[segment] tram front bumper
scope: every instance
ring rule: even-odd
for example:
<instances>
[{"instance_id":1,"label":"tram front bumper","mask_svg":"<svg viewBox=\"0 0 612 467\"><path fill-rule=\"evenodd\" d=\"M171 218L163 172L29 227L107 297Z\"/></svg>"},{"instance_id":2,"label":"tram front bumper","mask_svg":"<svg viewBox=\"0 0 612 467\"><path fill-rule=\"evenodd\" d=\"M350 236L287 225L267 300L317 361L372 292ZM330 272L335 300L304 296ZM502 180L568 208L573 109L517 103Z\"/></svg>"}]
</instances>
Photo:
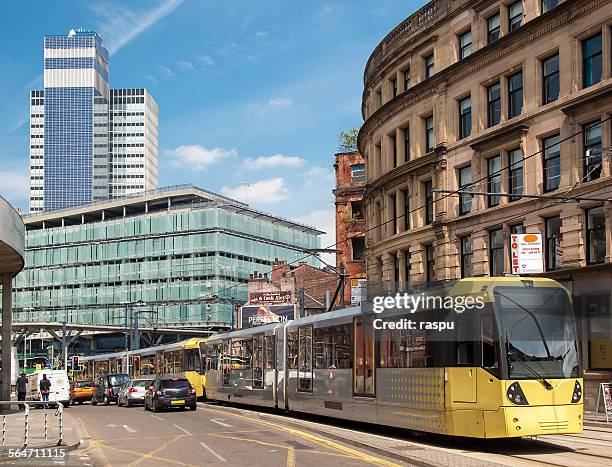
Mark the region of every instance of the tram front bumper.
<instances>
[{"instance_id":1,"label":"tram front bumper","mask_svg":"<svg viewBox=\"0 0 612 467\"><path fill-rule=\"evenodd\" d=\"M488 438L534 436L550 434L561 434L580 433L583 429L583 403L578 404L549 406L514 406L502 407L496 411L485 411L485 436Z\"/></svg>"}]
</instances>

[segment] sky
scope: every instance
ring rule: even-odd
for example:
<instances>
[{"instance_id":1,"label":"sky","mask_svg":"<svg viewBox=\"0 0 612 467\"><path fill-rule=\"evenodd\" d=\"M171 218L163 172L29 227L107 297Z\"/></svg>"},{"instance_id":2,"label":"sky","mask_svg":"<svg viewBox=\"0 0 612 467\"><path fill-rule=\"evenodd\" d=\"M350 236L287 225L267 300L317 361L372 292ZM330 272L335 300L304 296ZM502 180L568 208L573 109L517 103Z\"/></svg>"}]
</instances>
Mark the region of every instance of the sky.
<instances>
[{"instance_id":1,"label":"sky","mask_svg":"<svg viewBox=\"0 0 612 467\"><path fill-rule=\"evenodd\" d=\"M300 1L294 0L217 0L59 1L47 2L27 0L5 3L0 21L0 175L0 195L27 212L28 168L28 90L42 89L43 35L64 35L72 28L81 27L97 31L110 52L109 79L110 87L147 87L159 105L159 187L188 183L244 201L258 209L312 225L328 232L322 239L322 247L334 244L333 164L340 131L362 124L361 107L364 67L371 52L390 30L422 5L423 1L377 0Z\"/></svg>"}]
</instances>

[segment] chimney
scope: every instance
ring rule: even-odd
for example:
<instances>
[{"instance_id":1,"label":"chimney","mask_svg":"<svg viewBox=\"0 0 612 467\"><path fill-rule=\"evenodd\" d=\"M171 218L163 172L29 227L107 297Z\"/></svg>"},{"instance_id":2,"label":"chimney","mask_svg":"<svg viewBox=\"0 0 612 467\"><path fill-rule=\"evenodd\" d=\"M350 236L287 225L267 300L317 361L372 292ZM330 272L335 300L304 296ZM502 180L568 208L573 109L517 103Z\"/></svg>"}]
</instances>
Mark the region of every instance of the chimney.
<instances>
[{"instance_id":1,"label":"chimney","mask_svg":"<svg viewBox=\"0 0 612 467\"><path fill-rule=\"evenodd\" d=\"M280 279L286 275L290 270L290 268L287 261L281 261L275 258L275 262L273 266L272 273L272 283L276 285L280 284Z\"/></svg>"}]
</instances>

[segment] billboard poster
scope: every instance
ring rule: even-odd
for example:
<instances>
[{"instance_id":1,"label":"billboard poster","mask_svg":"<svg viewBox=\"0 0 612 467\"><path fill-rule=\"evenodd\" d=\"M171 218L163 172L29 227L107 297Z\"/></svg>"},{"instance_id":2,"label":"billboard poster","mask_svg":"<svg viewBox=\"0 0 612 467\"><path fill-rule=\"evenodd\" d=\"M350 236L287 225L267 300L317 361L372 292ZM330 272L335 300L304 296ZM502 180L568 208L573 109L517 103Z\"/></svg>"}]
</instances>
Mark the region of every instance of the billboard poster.
<instances>
[{"instance_id":1,"label":"billboard poster","mask_svg":"<svg viewBox=\"0 0 612 467\"><path fill-rule=\"evenodd\" d=\"M366 292L367 279L351 279L351 305L360 305L366 298L367 290Z\"/></svg>"},{"instance_id":2,"label":"billboard poster","mask_svg":"<svg viewBox=\"0 0 612 467\"><path fill-rule=\"evenodd\" d=\"M249 292L249 303L254 305L257 304L282 303L289 303L292 301L291 292L289 291L275 291L271 292Z\"/></svg>"},{"instance_id":3,"label":"billboard poster","mask_svg":"<svg viewBox=\"0 0 612 467\"><path fill-rule=\"evenodd\" d=\"M544 271L543 262L543 255L542 234L511 234L511 269L512 273L517 275L533 273L540 273Z\"/></svg>"},{"instance_id":4,"label":"billboard poster","mask_svg":"<svg viewBox=\"0 0 612 467\"><path fill-rule=\"evenodd\" d=\"M273 323L282 322L295 319L295 304L280 304L278 305L245 305L241 307L241 316L240 321L242 329Z\"/></svg>"}]
</instances>

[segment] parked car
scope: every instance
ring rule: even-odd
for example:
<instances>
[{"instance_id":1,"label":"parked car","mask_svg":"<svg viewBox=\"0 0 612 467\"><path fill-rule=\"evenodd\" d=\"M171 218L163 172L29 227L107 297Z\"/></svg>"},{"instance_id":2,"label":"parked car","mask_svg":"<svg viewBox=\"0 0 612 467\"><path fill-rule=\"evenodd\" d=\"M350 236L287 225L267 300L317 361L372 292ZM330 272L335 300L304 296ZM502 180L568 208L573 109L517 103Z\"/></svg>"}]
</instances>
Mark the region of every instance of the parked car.
<instances>
[{"instance_id":1,"label":"parked car","mask_svg":"<svg viewBox=\"0 0 612 467\"><path fill-rule=\"evenodd\" d=\"M189 407L190 410L195 411L197 407L196 391L186 378L162 377L154 380L152 385L148 388L145 394L144 405L145 410L151 410L157 412L164 408L170 408L179 407L184 408Z\"/></svg>"},{"instance_id":2,"label":"parked car","mask_svg":"<svg viewBox=\"0 0 612 467\"><path fill-rule=\"evenodd\" d=\"M150 379L131 379L121 387L118 394L118 400L117 404L120 406L131 407L129 406L143 404L146 390L151 386L154 380Z\"/></svg>"},{"instance_id":3,"label":"parked car","mask_svg":"<svg viewBox=\"0 0 612 467\"><path fill-rule=\"evenodd\" d=\"M45 369L27 375L28 380L28 384L26 396L26 400L41 401L40 382L45 374L51 383L49 397L50 405L56 405L60 402L66 408L70 405L70 392L69 379L66 371L62 370L51 370Z\"/></svg>"},{"instance_id":4,"label":"parked car","mask_svg":"<svg viewBox=\"0 0 612 467\"><path fill-rule=\"evenodd\" d=\"M94 389L94 382L91 380L76 380L72 381L70 391L70 400L72 404L78 403L79 404L83 404L83 402L91 400Z\"/></svg>"},{"instance_id":5,"label":"parked car","mask_svg":"<svg viewBox=\"0 0 612 467\"><path fill-rule=\"evenodd\" d=\"M94 406L100 403L102 403L109 406L111 402L117 402L119 389L127 382L131 379L128 374L106 374L98 377L92 396L91 402Z\"/></svg>"}]
</instances>

